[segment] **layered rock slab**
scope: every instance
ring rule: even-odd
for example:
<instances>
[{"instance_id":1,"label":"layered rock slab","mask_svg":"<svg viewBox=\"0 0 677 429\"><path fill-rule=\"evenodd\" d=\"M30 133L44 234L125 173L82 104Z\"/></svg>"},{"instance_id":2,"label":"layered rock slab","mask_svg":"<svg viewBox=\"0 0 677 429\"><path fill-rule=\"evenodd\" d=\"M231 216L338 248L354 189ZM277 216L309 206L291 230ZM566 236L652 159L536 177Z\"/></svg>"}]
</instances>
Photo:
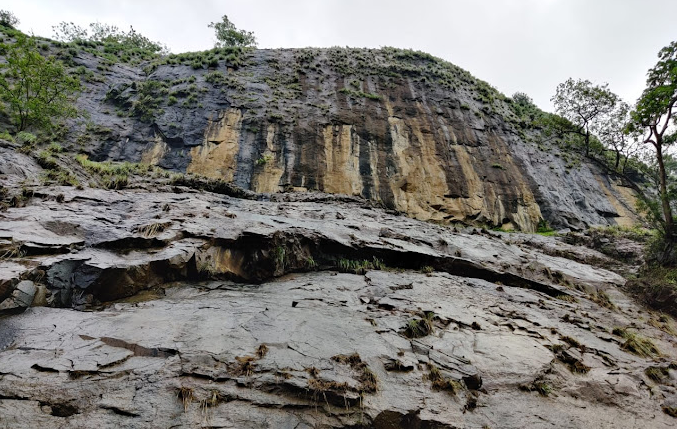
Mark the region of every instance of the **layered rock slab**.
<instances>
[{"instance_id":1,"label":"layered rock slab","mask_svg":"<svg viewBox=\"0 0 677 429\"><path fill-rule=\"evenodd\" d=\"M68 254L47 250L0 261L9 295L28 279L52 294L21 314L0 318L0 423L10 427L120 427L444 427L672 427L676 421L661 409L674 399L674 382L650 380L644 371L650 367L666 367L675 359L675 337L645 323L653 316L626 299L619 288L624 280L617 274L540 250L560 247L556 239L534 246L524 239L472 229L463 232L406 218L371 207L362 200L322 195L257 196L252 201L164 186L118 192L67 188L45 189L25 207L1 213L0 234L17 246L68 243ZM624 349L625 339L611 332L620 326L652 339L663 355L642 359ZM614 309L605 308L587 298L603 290L619 305ZM343 261L372 261L351 273L337 272ZM52 197L63 193L61 203Z\"/></svg>"}]
</instances>

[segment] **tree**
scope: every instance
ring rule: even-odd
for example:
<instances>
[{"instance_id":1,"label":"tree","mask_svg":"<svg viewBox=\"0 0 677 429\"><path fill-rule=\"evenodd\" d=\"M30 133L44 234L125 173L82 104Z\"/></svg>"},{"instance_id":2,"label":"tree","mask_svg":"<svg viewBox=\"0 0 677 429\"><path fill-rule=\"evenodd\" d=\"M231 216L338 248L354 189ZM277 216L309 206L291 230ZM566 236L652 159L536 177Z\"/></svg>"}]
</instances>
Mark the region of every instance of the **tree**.
<instances>
[{"instance_id":1,"label":"tree","mask_svg":"<svg viewBox=\"0 0 677 429\"><path fill-rule=\"evenodd\" d=\"M69 75L61 62L52 57L46 58L40 55L35 40L24 35L17 35L15 43L11 44L0 44L0 49L5 55L6 64L0 65L0 98L9 104L10 110L18 132L23 131L32 126L48 129L52 126L54 120L74 116L78 113L73 105L81 84L78 79Z\"/></svg>"},{"instance_id":2,"label":"tree","mask_svg":"<svg viewBox=\"0 0 677 429\"><path fill-rule=\"evenodd\" d=\"M677 139L676 124L677 126L677 41L661 49L658 54L659 60L655 66L648 71L647 76L646 87L639 99L632 113L632 121L627 132L644 131L642 142L653 147L658 170L658 192L662 214L661 224L666 244L663 259L665 263L671 257L673 246L676 239L674 221L671 208L666 165L667 150Z\"/></svg>"},{"instance_id":3,"label":"tree","mask_svg":"<svg viewBox=\"0 0 677 429\"><path fill-rule=\"evenodd\" d=\"M626 130L627 125L630 121L630 107L626 102L619 100L612 110L600 116L598 121L595 121L591 127L603 145L609 148L613 151L615 156L614 165L614 170L624 173L628 158L634 154L638 149L637 139L627 133ZM622 169L620 167L621 160L624 160Z\"/></svg>"},{"instance_id":4,"label":"tree","mask_svg":"<svg viewBox=\"0 0 677 429\"><path fill-rule=\"evenodd\" d=\"M212 22L207 26L214 29L217 41L214 47L256 47L256 39L253 32L249 32L244 30L238 30L233 23L229 20L227 16L223 15L221 22Z\"/></svg>"},{"instance_id":5,"label":"tree","mask_svg":"<svg viewBox=\"0 0 677 429\"><path fill-rule=\"evenodd\" d=\"M569 131L583 136L586 156L589 155L591 131L594 122L604 115L612 111L618 101L618 97L609 90L607 84L601 85L594 85L588 80L574 80L570 78L566 81L558 85L555 96L551 98L555 106L556 112L571 122L575 127Z\"/></svg>"},{"instance_id":6,"label":"tree","mask_svg":"<svg viewBox=\"0 0 677 429\"><path fill-rule=\"evenodd\" d=\"M148 52L153 54L158 53L163 54L168 52L167 48L161 44L153 41L139 33L131 25L129 32L122 31L116 26L97 22L89 24L89 31L71 22L62 22L52 28L55 40L67 42L92 41L107 44L118 45L119 48L130 49L137 49Z\"/></svg>"},{"instance_id":7,"label":"tree","mask_svg":"<svg viewBox=\"0 0 677 429\"><path fill-rule=\"evenodd\" d=\"M12 12L5 10L0 10L0 26L13 29L19 24L19 20Z\"/></svg>"},{"instance_id":8,"label":"tree","mask_svg":"<svg viewBox=\"0 0 677 429\"><path fill-rule=\"evenodd\" d=\"M84 40L88 40L88 34L87 30L77 25L72 22L64 22L59 23L58 25L52 27L54 38L59 41L66 42L75 42Z\"/></svg>"}]
</instances>

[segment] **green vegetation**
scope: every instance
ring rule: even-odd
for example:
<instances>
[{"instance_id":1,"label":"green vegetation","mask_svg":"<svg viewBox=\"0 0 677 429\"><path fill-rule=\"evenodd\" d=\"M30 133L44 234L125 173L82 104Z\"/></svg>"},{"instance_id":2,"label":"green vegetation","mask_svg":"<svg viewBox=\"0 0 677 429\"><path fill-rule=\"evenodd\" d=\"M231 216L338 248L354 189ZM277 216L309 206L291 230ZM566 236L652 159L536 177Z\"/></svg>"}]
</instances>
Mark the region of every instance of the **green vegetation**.
<instances>
[{"instance_id":1,"label":"green vegetation","mask_svg":"<svg viewBox=\"0 0 677 429\"><path fill-rule=\"evenodd\" d=\"M155 60L145 68L146 73L150 74L160 65L188 65L197 70L209 67L218 67L219 61L223 61L229 67L237 68L244 65L251 48L236 46L224 46L222 47L216 47L210 50L195 52L188 52L176 54L169 54ZM240 85L235 78L226 75L222 81L228 86L231 87ZM211 83L218 83L218 74L210 76Z\"/></svg>"},{"instance_id":2,"label":"green vegetation","mask_svg":"<svg viewBox=\"0 0 677 429\"><path fill-rule=\"evenodd\" d=\"M130 111L131 114L138 117L143 121L150 122L158 115L163 112L160 108L161 104L168 93L168 83L162 81L148 80L134 85L138 93L138 99L133 102Z\"/></svg>"},{"instance_id":3,"label":"green vegetation","mask_svg":"<svg viewBox=\"0 0 677 429\"><path fill-rule=\"evenodd\" d=\"M314 258L311 256L307 258L305 262L305 265L308 270L313 270L317 269L318 265Z\"/></svg>"},{"instance_id":4,"label":"green vegetation","mask_svg":"<svg viewBox=\"0 0 677 429\"><path fill-rule=\"evenodd\" d=\"M228 19L227 15L223 15L220 22L212 22L207 26L214 29L217 42L215 43L215 47L256 47L256 39L253 32L249 32L244 30L238 30L232 22Z\"/></svg>"},{"instance_id":5,"label":"green vegetation","mask_svg":"<svg viewBox=\"0 0 677 429\"><path fill-rule=\"evenodd\" d=\"M463 390L463 385L459 381L446 377L444 377L438 367L431 363L428 363L429 373L428 378L432 383L433 389L438 390L448 390L451 394L455 394Z\"/></svg>"},{"instance_id":6,"label":"green vegetation","mask_svg":"<svg viewBox=\"0 0 677 429\"><path fill-rule=\"evenodd\" d=\"M14 29L20 22L18 18L10 11L4 10L0 10L0 26L5 28Z\"/></svg>"},{"instance_id":7,"label":"green vegetation","mask_svg":"<svg viewBox=\"0 0 677 429\"><path fill-rule=\"evenodd\" d=\"M261 166L265 165L273 159L273 156L269 154L265 154L256 160L256 165Z\"/></svg>"},{"instance_id":8,"label":"green vegetation","mask_svg":"<svg viewBox=\"0 0 677 429\"><path fill-rule=\"evenodd\" d=\"M107 189L121 189L126 188L129 182L129 176L133 174L141 174L150 171L151 167L147 165L124 162L113 162L111 161L97 162L89 160L85 155L76 155L76 161L89 172L96 174L100 177L102 186Z\"/></svg>"},{"instance_id":9,"label":"green vegetation","mask_svg":"<svg viewBox=\"0 0 677 429\"><path fill-rule=\"evenodd\" d=\"M673 125L677 116L677 42L673 42L658 53L659 61L647 74L646 88L631 113L632 120L627 128L628 132L640 135L643 144L651 146L654 152L656 169L654 169L657 186L658 199L653 197L649 191L642 196L645 209L654 225L662 233L663 245L661 251L656 257L657 262L666 266L674 266L677 262L675 247L677 240L677 231L671 205L674 201L677 195L666 164L669 159L667 148L677 141L677 131Z\"/></svg>"},{"instance_id":10,"label":"green vegetation","mask_svg":"<svg viewBox=\"0 0 677 429\"><path fill-rule=\"evenodd\" d=\"M434 331L434 327L433 323L436 317L435 312L424 312L421 316L421 318L408 320L406 327L404 331L404 335L408 338L419 338L424 337L433 333Z\"/></svg>"},{"instance_id":11,"label":"green vegetation","mask_svg":"<svg viewBox=\"0 0 677 429\"><path fill-rule=\"evenodd\" d=\"M608 237L621 237L640 242L645 242L654 236L654 231L646 228L639 224L631 227L615 225L612 226L596 227L591 228L590 231Z\"/></svg>"},{"instance_id":12,"label":"green vegetation","mask_svg":"<svg viewBox=\"0 0 677 429\"><path fill-rule=\"evenodd\" d=\"M232 196L238 198L253 198L248 191L242 189L229 182L219 179L212 179L200 176L187 174L175 173L170 178L170 184L177 186L186 186L194 189Z\"/></svg>"},{"instance_id":13,"label":"green vegetation","mask_svg":"<svg viewBox=\"0 0 677 429\"><path fill-rule=\"evenodd\" d=\"M365 93L359 90L355 90L348 88L343 87L339 92L345 94L354 98L365 98L375 100L381 100L382 98L380 95L376 94L369 93Z\"/></svg>"},{"instance_id":14,"label":"green vegetation","mask_svg":"<svg viewBox=\"0 0 677 429\"><path fill-rule=\"evenodd\" d=\"M602 122L614 109L619 100L617 96L608 89L608 85L594 85L588 80L575 80L571 78L558 86L555 95L552 99L558 114L570 121L571 126L570 133L575 133L583 137L585 155L589 155L590 149L591 133L597 124Z\"/></svg>"},{"instance_id":15,"label":"green vegetation","mask_svg":"<svg viewBox=\"0 0 677 429\"><path fill-rule=\"evenodd\" d=\"M422 266L420 270L421 272L422 273L428 275L432 274L434 272L434 268L431 266L425 265L427 266Z\"/></svg>"},{"instance_id":16,"label":"green vegetation","mask_svg":"<svg viewBox=\"0 0 677 429\"><path fill-rule=\"evenodd\" d=\"M0 43L0 50L7 61L0 66L0 98L8 104L14 124L18 132L23 131L31 127L47 130L52 129L55 121L69 117L74 117L77 112L73 104L80 89L79 80L69 75L62 62L52 57L43 57L39 52L36 39L19 33L14 43Z\"/></svg>"},{"instance_id":17,"label":"green vegetation","mask_svg":"<svg viewBox=\"0 0 677 429\"><path fill-rule=\"evenodd\" d=\"M534 388L540 395L545 397L549 396L552 391L552 389L551 385L544 381L538 381L533 384Z\"/></svg>"},{"instance_id":18,"label":"green vegetation","mask_svg":"<svg viewBox=\"0 0 677 429\"><path fill-rule=\"evenodd\" d=\"M55 39L68 46L81 49L106 59L111 64L119 62L137 64L145 60L149 60L168 53L168 49L159 43L152 41L135 30L131 26L128 32L122 31L116 26L97 22L89 24L89 29L82 28L71 22L62 22L52 27Z\"/></svg>"},{"instance_id":19,"label":"green vegetation","mask_svg":"<svg viewBox=\"0 0 677 429\"><path fill-rule=\"evenodd\" d=\"M276 270L283 270L287 264L287 258L286 249L281 246L276 246L273 251L274 259Z\"/></svg>"},{"instance_id":20,"label":"green vegetation","mask_svg":"<svg viewBox=\"0 0 677 429\"><path fill-rule=\"evenodd\" d=\"M538 224L537 227L536 233L540 235L547 236L552 236L557 235L556 231L553 230L544 219L541 219Z\"/></svg>"},{"instance_id":21,"label":"green vegetation","mask_svg":"<svg viewBox=\"0 0 677 429\"><path fill-rule=\"evenodd\" d=\"M546 397L550 395L553 390L551 385L545 381L540 379L538 379L530 384L524 384L519 387L521 390L529 392L536 391L542 396Z\"/></svg>"},{"instance_id":22,"label":"green vegetation","mask_svg":"<svg viewBox=\"0 0 677 429\"><path fill-rule=\"evenodd\" d=\"M663 311L677 317L677 269L673 267L668 267L657 264L652 264L643 270L638 278L630 279L626 286L629 291L643 303L657 310ZM662 245L662 237L654 241Z\"/></svg>"},{"instance_id":23,"label":"green vegetation","mask_svg":"<svg viewBox=\"0 0 677 429\"><path fill-rule=\"evenodd\" d=\"M382 261L375 257L371 261L367 260L354 260L346 259L342 258L337 261L337 268L339 272L348 273L359 274L361 275L365 273L370 270L380 270L385 269L385 265Z\"/></svg>"}]
</instances>

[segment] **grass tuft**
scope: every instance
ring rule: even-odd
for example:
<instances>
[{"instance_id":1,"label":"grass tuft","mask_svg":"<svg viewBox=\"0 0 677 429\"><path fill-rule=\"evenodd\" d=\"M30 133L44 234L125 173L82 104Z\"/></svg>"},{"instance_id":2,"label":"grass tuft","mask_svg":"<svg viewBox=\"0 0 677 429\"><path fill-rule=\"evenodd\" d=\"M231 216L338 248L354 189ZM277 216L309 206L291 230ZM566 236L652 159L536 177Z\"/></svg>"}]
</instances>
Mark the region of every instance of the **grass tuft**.
<instances>
[{"instance_id":1,"label":"grass tuft","mask_svg":"<svg viewBox=\"0 0 677 429\"><path fill-rule=\"evenodd\" d=\"M417 319L412 319L407 322L407 325L404 331L404 335L408 338L419 338L424 337L434 332L434 327L433 322L436 317L435 312L424 312L421 318Z\"/></svg>"}]
</instances>

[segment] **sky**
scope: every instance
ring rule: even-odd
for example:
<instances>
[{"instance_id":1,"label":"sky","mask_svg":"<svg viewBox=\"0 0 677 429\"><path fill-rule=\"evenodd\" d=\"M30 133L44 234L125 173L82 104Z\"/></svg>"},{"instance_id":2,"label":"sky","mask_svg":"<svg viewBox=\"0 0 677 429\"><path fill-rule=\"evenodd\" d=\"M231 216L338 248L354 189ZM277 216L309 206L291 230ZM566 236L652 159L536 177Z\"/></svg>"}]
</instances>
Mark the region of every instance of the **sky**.
<instances>
[{"instance_id":1,"label":"sky","mask_svg":"<svg viewBox=\"0 0 677 429\"><path fill-rule=\"evenodd\" d=\"M62 21L73 22L83 27L97 21L127 29L129 25L150 39L167 45L173 53L210 49L214 42L214 31L206 26L226 15L238 28L255 32L260 48L322 47L341 46L378 48L384 46L422 50L460 66L509 96L518 91L527 93L543 110L554 111L550 100L558 84L570 77L610 84L610 88L632 105L643 91L647 70L656 63L658 50L677 39L677 0L322 0L0 0L0 9L12 11L21 21L18 27L22 31L46 37L53 37L52 27Z\"/></svg>"}]
</instances>

